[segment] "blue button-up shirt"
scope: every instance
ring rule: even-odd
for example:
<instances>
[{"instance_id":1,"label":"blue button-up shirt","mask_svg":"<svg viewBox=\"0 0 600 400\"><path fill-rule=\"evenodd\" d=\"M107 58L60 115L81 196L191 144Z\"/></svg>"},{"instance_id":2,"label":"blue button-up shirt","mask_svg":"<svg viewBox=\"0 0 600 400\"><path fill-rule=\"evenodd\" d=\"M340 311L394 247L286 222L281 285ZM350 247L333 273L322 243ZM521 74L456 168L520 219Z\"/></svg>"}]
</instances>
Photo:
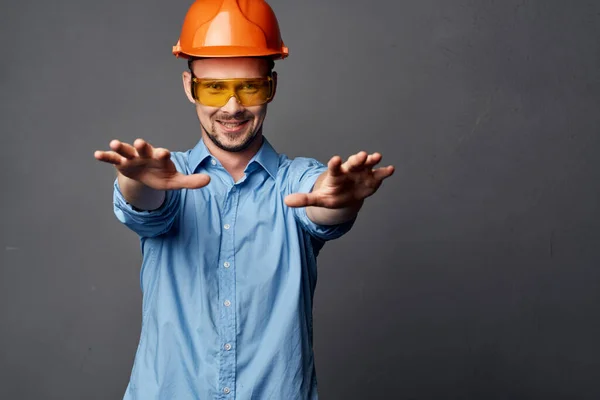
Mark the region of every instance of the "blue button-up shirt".
<instances>
[{"instance_id":1,"label":"blue button-up shirt","mask_svg":"<svg viewBox=\"0 0 600 400\"><path fill-rule=\"evenodd\" d=\"M261 148L248 164L243 178L236 183L201 141L190 151L172 153L172 160L179 171L185 174L202 173L210 175L211 181L204 189L167 191L164 205L156 211L138 211L125 202L116 180L114 186L114 212L119 220L140 236L142 254L141 283L143 302L141 335L130 380L124 398L128 400L247 399L300 400L317 399L317 384L314 367L312 309L317 273L316 257L325 242L339 237L350 229L354 221L335 226L318 226L307 217L305 208L288 208L283 200L287 194L310 192L316 179L327 167L310 158L291 159L276 152L265 138Z\"/></svg>"}]
</instances>

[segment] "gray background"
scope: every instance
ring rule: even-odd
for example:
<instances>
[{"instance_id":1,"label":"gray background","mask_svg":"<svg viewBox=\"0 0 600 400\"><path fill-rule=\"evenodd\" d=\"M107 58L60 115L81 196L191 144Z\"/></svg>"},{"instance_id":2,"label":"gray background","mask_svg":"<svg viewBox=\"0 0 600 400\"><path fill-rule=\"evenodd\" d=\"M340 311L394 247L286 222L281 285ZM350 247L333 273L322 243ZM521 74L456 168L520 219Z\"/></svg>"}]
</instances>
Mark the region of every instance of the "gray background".
<instances>
[{"instance_id":1,"label":"gray background","mask_svg":"<svg viewBox=\"0 0 600 400\"><path fill-rule=\"evenodd\" d=\"M326 246L321 256L315 308L316 359L322 399L600 399L600 252L599 248L600 110L600 3L596 1L271 0L292 56L276 66L281 78L277 99L271 106L264 132L278 150L291 156L311 156L325 162L334 154L346 156L359 150L378 151L398 170L366 205L352 233ZM3 2L0 9L0 130L2 187L0 253L0 399L121 399L129 377L140 329L139 248L136 236L118 223L112 212L113 168L92 158L114 138L131 142L138 136L175 151L191 148L199 138L197 118L182 92L180 75L186 63L169 55L190 1L23 1Z\"/></svg>"}]
</instances>

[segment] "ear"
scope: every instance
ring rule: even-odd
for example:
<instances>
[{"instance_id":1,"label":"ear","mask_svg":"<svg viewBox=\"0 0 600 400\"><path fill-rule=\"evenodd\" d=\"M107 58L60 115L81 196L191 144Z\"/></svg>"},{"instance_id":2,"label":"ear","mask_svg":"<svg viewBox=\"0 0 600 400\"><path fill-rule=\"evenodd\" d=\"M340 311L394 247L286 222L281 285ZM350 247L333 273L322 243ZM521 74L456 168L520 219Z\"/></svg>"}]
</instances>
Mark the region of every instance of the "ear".
<instances>
[{"instance_id":1,"label":"ear","mask_svg":"<svg viewBox=\"0 0 600 400\"><path fill-rule=\"evenodd\" d=\"M192 80L191 82L192 77L190 72L185 70L182 74L182 79L185 93L188 99L192 104L196 104L191 92L192 88Z\"/></svg>"},{"instance_id":2,"label":"ear","mask_svg":"<svg viewBox=\"0 0 600 400\"><path fill-rule=\"evenodd\" d=\"M277 90L277 82L278 76L276 71L274 71L272 72L273 86L273 95L271 99L272 102L274 98Z\"/></svg>"}]
</instances>

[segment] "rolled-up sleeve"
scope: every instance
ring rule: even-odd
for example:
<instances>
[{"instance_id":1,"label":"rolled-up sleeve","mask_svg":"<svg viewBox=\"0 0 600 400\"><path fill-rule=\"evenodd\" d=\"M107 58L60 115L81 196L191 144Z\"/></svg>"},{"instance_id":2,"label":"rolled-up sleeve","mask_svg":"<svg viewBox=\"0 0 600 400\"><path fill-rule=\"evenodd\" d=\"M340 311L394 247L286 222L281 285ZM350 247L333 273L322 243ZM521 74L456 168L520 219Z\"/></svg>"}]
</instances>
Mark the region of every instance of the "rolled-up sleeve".
<instances>
[{"instance_id":1,"label":"rolled-up sleeve","mask_svg":"<svg viewBox=\"0 0 600 400\"><path fill-rule=\"evenodd\" d=\"M141 237L154 237L168 232L171 228L179 210L179 203L181 194L181 190L166 191L165 199L162 205L159 209L150 211L143 211L135 210L125 199L118 185L118 179L114 180L114 191L113 198L114 212L118 220Z\"/></svg>"},{"instance_id":2,"label":"rolled-up sleeve","mask_svg":"<svg viewBox=\"0 0 600 400\"><path fill-rule=\"evenodd\" d=\"M313 159L307 158L297 158L292 162L290 174L292 178L291 187L291 193L310 193L312 190L316 181L321 174L327 170L327 166ZM323 225L317 224L310 219L307 215L305 206L304 207L294 208L295 216L303 228L312 236L324 241L334 240L344 235L351 229L355 222L356 218L341 224L333 225Z\"/></svg>"}]
</instances>

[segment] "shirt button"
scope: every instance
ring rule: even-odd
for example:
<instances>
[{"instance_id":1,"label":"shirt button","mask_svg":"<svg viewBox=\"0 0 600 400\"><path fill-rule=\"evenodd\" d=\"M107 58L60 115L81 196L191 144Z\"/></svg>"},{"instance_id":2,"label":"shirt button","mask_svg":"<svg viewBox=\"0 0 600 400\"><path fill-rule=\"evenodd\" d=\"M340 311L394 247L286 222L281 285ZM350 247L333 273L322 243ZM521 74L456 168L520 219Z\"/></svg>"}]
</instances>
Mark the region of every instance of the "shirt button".
<instances>
[{"instance_id":1,"label":"shirt button","mask_svg":"<svg viewBox=\"0 0 600 400\"><path fill-rule=\"evenodd\" d=\"M228 230L230 227L230 225L229 224L225 224L224 227L224 229Z\"/></svg>"},{"instance_id":2,"label":"shirt button","mask_svg":"<svg viewBox=\"0 0 600 400\"><path fill-rule=\"evenodd\" d=\"M230 388L226 387L223 389L223 391L225 394L229 394L231 392Z\"/></svg>"},{"instance_id":3,"label":"shirt button","mask_svg":"<svg viewBox=\"0 0 600 400\"><path fill-rule=\"evenodd\" d=\"M229 268L230 267L230 263L228 262L224 262L224 266L225 268Z\"/></svg>"},{"instance_id":4,"label":"shirt button","mask_svg":"<svg viewBox=\"0 0 600 400\"><path fill-rule=\"evenodd\" d=\"M213 166L216 165L216 161L213 159L212 158L211 163Z\"/></svg>"},{"instance_id":5,"label":"shirt button","mask_svg":"<svg viewBox=\"0 0 600 400\"><path fill-rule=\"evenodd\" d=\"M232 347L231 344L227 343L227 345L226 343L224 347L227 351L231 350Z\"/></svg>"},{"instance_id":6,"label":"shirt button","mask_svg":"<svg viewBox=\"0 0 600 400\"><path fill-rule=\"evenodd\" d=\"M224 304L226 307L230 307L231 306L231 302L228 300L227 299L224 303Z\"/></svg>"}]
</instances>

